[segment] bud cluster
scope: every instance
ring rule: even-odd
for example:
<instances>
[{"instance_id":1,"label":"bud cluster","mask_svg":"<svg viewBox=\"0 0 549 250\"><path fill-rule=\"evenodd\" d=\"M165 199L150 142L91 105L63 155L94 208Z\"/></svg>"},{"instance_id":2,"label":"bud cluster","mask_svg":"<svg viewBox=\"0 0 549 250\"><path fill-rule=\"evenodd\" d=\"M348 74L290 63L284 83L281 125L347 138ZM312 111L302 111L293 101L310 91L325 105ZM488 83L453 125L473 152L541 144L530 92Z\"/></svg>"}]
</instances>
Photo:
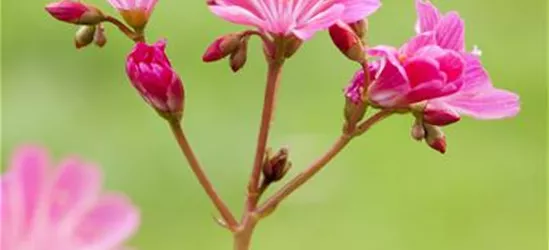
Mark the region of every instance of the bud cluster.
<instances>
[{"instance_id":1,"label":"bud cluster","mask_svg":"<svg viewBox=\"0 0 549 250\"><path fill-rule=\"evenodd\" d=\"M433 149L443 154L446 152L446 138L444 133L440 127L426 123L420 118L416 118L416 119L411 129L411 136L416 140L420 141L425 140L426 144Z\"/></svg>"},{"instance_id":2,"label":"bud cluster","mask_svg":"<svg viewBox=\"0 0 549 250\"><path fill-rule=\"evenodd\" d=\"M225 58L229 56L229 61L231 69L235 72L239 71L245 64L247 60L247 54L249 35L242 32L238 32L225 35L218 38L207 48L202 58L204 62L213 62L218 61Z\"/></svg>"}]
</instances>

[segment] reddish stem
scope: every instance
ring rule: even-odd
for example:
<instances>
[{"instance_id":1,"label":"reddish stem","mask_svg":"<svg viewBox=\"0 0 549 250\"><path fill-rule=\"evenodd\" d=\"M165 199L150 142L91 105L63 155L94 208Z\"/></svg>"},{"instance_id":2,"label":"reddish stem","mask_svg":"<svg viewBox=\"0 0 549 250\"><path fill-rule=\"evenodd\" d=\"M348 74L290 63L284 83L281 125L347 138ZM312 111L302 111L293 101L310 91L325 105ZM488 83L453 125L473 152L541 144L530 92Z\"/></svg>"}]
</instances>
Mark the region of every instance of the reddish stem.
<instances>
[{"instance_id":1,"label":"reddish stem","mask_svg":"<svg viewBox=\"0 0 549 250\"><path fill-rule=\"evenodd\" d=\"M262 205L256 210L260 217L268 216L277 207L280 202L291 194L309 180L322 169L336 156L344 149L355 136L365 133L368 130L375 124L391 115L394 112L387 110L382 110L358 126L355 134L351 135L342 135L325 154L318 159L308 168L295 177L283 187Z\"/></svg>"},{"instance_id":2,"label":"reddish stem","mask_svg":"<svg viewBox=\"0 0 549 250\"><path fill-rule=\"evenodd\" d=\"M111 16L106 16L104 20L105 21L110 23L114 25L124 34L133 41L137 43L138 42L145 42L145 38L143 34L136 32L127 26L122 22L116 18Z\"/></svg>"},{"instance_id":3,"label":"reddish stem","mask_svg":"<svg viewBox=\"0 0 549 250\"><path fill-rule=\"evenodd\" d=\"M171 121L170 126L175 138L183 153L187 159L191 169L195 175L197 179L221 215L228 228L234 231L238 227L238 223L235 218L226 205L216 192L213 186L204 172L187 139L178 121Z\"/></svg>"},{"instance_id":4,"label":"reddish stem","mask_svg":"<svg viewBox=\"0 0 549 250\"><path fill-rule=\"evenodd\" d=\"M266 88L265 91L263 108L256 148L253 167L248 186L248 196L246 204L247 211L252 211L255 209L259 195L259 183L262 169L261 169L266 149L268 138L270 128L275 107L277 89L280 81L283 63L283 60L279 61L274 60L269 63Z\"/></svg>"}]
</instances>

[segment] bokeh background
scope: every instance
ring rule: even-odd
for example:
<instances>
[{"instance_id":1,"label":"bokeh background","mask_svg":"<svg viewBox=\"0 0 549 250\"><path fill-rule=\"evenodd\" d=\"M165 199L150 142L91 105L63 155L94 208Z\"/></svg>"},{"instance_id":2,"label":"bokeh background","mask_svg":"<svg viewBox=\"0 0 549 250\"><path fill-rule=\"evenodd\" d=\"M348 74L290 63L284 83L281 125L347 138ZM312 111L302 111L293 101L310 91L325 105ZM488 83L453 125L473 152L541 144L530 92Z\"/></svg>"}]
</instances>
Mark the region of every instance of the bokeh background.
<instances>
[{"instance_id":1,"label":"bokeh background","mask_svg":"<svg viewBox=\"0 0 549 250\"><path fill-rule=\"evenodd\" d=\"M484 51L483 60L497 86L518 92L522 99L522 111L516 119L485 122L467 119L446 129L449 153L443 156L408 137L412 117L402 116L389 119L355 142L324 171L284 203L276 214L262 222L256 232L252 248L266 250L284 249L453 250L547 250L546 212L547 94L546 87L547 3L543 0L516 1L438 0L436 4L443 10L458 9L466 21L468 48L477 45ZM73 27L53 20L42 10L47 0L24 1L2 0L2 164L5 168L12 149L23 143L37 143L48 147L54 155L77 154L101 165L105 173L105 185L110 189L126 192L142 210L142 228L130 243L140 249L231 249L231 236L212 222L213 208L189 170L166 125L143 102L131 87L124 74L124 59L132 44L111 26L107 27L109 43L103 50L92 47L77 51L72 46ZM241 211L247 177L250 169L262 99L265 69L258 41L252 42L248 64L241 73L232 74L226 62L205 65L200 59L205 47L218 35L243 29L221 20L209 13L203 1L160 0L149 27L149 39L169 38L168 52L185 82L187 97L184 123L191 141L217 188L233 209ZM294 163L293 175L330 146L340 130L342 103L341 90L356 69L333 48L326 33L320 33L287 62L270 146L289 145ZM371 18L371 42L399 45L412 35L415 16L412 0L386 0L382 9ZM88 0L113 13L104 0Z\"/></svg>"}]
</instances>

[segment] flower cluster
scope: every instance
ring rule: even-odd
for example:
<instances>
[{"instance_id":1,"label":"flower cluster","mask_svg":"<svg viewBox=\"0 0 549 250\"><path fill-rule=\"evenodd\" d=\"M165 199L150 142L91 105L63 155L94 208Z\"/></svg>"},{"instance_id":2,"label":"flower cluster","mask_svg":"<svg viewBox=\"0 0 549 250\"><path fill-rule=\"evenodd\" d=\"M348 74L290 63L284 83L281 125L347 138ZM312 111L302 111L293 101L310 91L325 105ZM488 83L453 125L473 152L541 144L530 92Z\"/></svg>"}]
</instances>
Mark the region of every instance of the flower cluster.
<instances>
[{"instance_id":1,"label":"flower cluster","mask_svg":"<svg viewBox=\"0 0 549 250\"><path fill-rule=\"evenodd\" d=\"M399 48L383 45L367 49L367 54L376 58L370 68L371 83L366 90L360 88L364 80L364 70L359 70L346 90L346 96L355 102L363 101L361 96L365 96L364 101L374 107L385 109L405 110L413 113L417 119L412 130L412 135L419 140L425 139L431 147L444 153L446 146L442 132L437 126L445 126L459 121L463 114L479 119L497 119L515 116L519 110L519 97L514 93L496 88L492 85L489 75L480 60L480 54L477 48L472 51L466 51L464 22L457 12L442 14L430 1L416 0L416 5L418 17L416 25L416 35Z\"/></svg>"},{"instance_id":2,"label":"flower cluster","mask_svg":"<svg viewBox=\"0 0 549 250\"><path fill-rule=\"evenodd\" d=\"M414 120L410 135L415 139L426 142L428 146L442 153L446 153L446 137L441 127L458 122L463 115L479 119L499 119L515 116L520 110L519 96L514 93L494 87L487 71L481 61L479 48L468 50L466 46L464 21L457 12L442 13L428 0L415 0L418 18L415 27L416 34L400 47L385 45L370 46L368 42L369 16L380 8L381 0L208 0L207 5L211 12L229 22L246 26L245 30L221 35L208 46L202 57L203 62L213 62L228 58L232 70L237 73L247 62L248 42L252 37L261 39L268 71L262 112L253 168L247 188L246 208L239 222L216 192L202 168L189 143L180 123L183 115L185 93L182 80L172 65L166 51L166 40L148 44L146 30L158 0L107 0L121 15L121 20L93 6L77 0L62 0L47 5L46 10L56 19L79 27L74 39L77 48L83 48L93 43L102 48L107 43L104 24L113 24L134 43L126 59L126 73L131 83L146 103L168 122L177 142L199 182L221 215L218 223L233 232L236 250L247 250L256 224L275 210L281 201L309 180L325 166L355 138L368 131L370 127L393 114L411 114ZM99 195L99 176L94 168L77 160L69 160L50 172L43 150L26 147L17 154L9 172L2 177L2 225L9 229L2 231L2 249L76 250L87 249L109 250L118 248L137 226L138 214L133 206L121 196L109 194ZM292 166L287 147L272 153L268 140L276 102L276 96L284 63L318 32L327 31L336 48L351 62L361 66L344 91L345 102L343 132L332 148L305 170L296 176L262 204L259 200L267 189L287 176ZM376 114L367 114L372 110L376 110Z\"/></svg>"}]
</instances>

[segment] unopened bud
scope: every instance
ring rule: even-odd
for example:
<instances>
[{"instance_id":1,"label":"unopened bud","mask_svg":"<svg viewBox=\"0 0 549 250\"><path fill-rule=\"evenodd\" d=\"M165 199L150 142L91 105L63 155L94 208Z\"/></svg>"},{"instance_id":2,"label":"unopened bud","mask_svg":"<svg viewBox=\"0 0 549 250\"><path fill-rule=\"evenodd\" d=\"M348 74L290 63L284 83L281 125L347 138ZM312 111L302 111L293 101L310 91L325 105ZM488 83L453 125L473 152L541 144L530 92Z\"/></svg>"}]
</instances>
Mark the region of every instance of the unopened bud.
<instances>
[{"instance_id":1,"label":"unopened bud","mask_svg":"<svg viewBox=\"0 0 549 250\"><path fill-rule=\"evenodd\" d=\"M58 20L65 22L81 25L96 25L105 20L105 15L98 9L90 5L85 4L81 2L69 0L62 0L60 1L48 4L45 8L48 13Z\"/></svg>"},{"instance_id":2,"label":"unopened bud","mask_svg":"<svg viewBox=\"0 0 549 250\"><path fill-rule=\"evenodd\" d=\"M84 25L85 26L80 26L77 31L74 38L75 47L78 49L82 48L87 46L93 42L96 30L96 26L92 26Z\"/></svg>"},{"instance_id":3,"label":"unopened bud","mask_svg":"<svg viewBox=\"0 0 549 250\"><path fill-rule=\"evenodd\" d=\"M416 119L411 129L411 135L415 140L420 141L424 139L426 134L423 122L422 123L421 119Z\"/></svg>"},{"instance_id":4,"label":"unopened bud","mask_svg":"<svg viewBox=\"0 0 549 250\"><path fill-rule=\"evenodd\" d=\"M434 108L430 105L427 105L423 112L423 118L425 122L432 125L441 126L445 126L459 121L461 118L459 114L453 110L446 108Z\"/></svg>"},{"instance_id":5,"label":"unopened bud","mask_svg":"<svg viewBox=\"0 0 549 250\"><path fill-rule=\"evenodd\" d=\"M329 28L329 32L333 42L336 46L348 59L361 63L365 61L366 57L364 51L364 47L360 39L350 27L346 23L338 22Z\"/></svg>"},{"instance_id":6,"label":"unopened bud","mask_svg":"<svg viewBox=\"0 0 549 250\"><path fill-rule=\"evenodd\" d=\"M94 37L94 44L101 48L104 47L107 42L107 37L106 39L104 28L102 24L99 24L97 27Z\"/></svg>"},{"instance_id":7,"label":"unopened bud","mask_svg":"<svg viewBox=\"0 0 549 250\"><path fill-rule=\"evenodd\" d=\"M133 86L147 103L151 106L164 118L171 121L179 121L182 117L184 102L184 89L182 81L178 74L172 67L168 57L165 52L166 46L166 41L162 40L152 45L140 42L135 45L133 51L128 55L126 63L126 71Z\"/></svg>"},{"instance_id":8,"label":"unopened bud","mask_svg":"<svg viewBox=\"0 0 549 250\"><path fill-rule=\"evenodd\" d=\"M263 165L262 169L265 182L270 183L280 181L288 172L292 165L288 158L289 157L289 153L287 148L282 148L275 154L271 156L268 156Z\"/></svg>"},{"instance_id":9,"label":"unopened bud","mask_svg":"<svg viewBox=\"0 0 549 250\"><path fill-rule=\"evenodd\" d=\"M202 58L204 62L210 62L217 61L224 58L229 55L236 51L241 43L242 35L241 33L230 33L232 34L225 35L216 39L207 49Z\"/></svg>"},{"instance_id":10,"label":"unopened bud","mask_svg":"<svg viewBox=\"0 0 549 250\"><path fill-rule=\"evenodd\" d=\"M247 59L247 41L248 40L244 39L236 51L233 52L230 57L230 63L231 69L235 72L239 71L245 64Z\"/></svg>"},{"instance_id":11,"label":"unopened bud","mask_svg":"<svg viewBox=\"0 0 549 250\"><path fill-rule=\"evenodd\" d=\"M433 149L443 154L446 152L446 138L443 132L439 127L427 124L424 125L426 135L425 139L427 144Z\"/></svg>"}]
</instances>

